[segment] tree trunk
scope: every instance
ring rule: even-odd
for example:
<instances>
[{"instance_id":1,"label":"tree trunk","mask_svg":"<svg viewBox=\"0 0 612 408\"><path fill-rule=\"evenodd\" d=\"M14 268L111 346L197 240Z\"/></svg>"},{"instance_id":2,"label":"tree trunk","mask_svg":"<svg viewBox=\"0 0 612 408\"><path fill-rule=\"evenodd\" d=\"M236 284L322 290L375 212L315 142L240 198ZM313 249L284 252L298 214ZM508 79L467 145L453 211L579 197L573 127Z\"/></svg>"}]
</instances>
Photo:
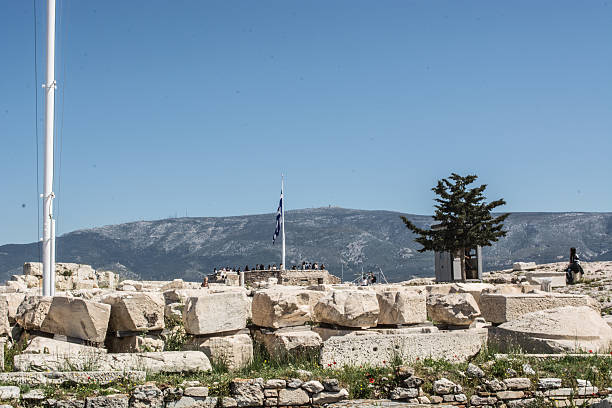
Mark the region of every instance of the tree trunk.
<instances>
[{"instance_id":1,"label":"tree trunk","mask_svg":"<svg viewBox=\"0 0 612 408\"><path fill-rule=\"evenodd\" d=\"M455 257L459 257L461 261L461 279L464 283L466 280L466 272L465 253L465 249L456 250Z\"/></svg>"}]
</instances>

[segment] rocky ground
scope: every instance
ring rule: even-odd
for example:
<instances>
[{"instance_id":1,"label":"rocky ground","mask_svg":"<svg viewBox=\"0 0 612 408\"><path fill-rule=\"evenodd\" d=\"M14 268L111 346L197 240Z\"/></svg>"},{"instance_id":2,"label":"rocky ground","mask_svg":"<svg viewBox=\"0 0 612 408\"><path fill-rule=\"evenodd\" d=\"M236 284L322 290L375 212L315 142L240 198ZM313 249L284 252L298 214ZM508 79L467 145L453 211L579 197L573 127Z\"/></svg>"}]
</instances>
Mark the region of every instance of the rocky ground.
<instances>
[{"instance_id":1,"label":"rocky ground","mask_svg":"<svg viewBox=\"0 0 612 408\"><path fill-rule=\"evenodd\" d=\"M612 329L599 312L610 310L608 295L612 279L612 262L584 263L585 275L577 285L565 286L564 263L547 264L517 263L516 269L487 273L483 282L435 283L428 279L363 287L348 284L282 285L274 276L245 287L214 283L202 288L199 282L118 280L115 274L80 264L58 264L56 286L58 297L40 297L41 264L25 263L22 273L0 287L0 334L4 343L4 372L0 372L0 402L10 402L14 406L43 405L60 408L145 408L210 408L320 406L349 398L418 404L515 408L531 406L611 406Z\"/></svg>"},{"instance_id":2,"label":"rocky ground","mask_svg":"<svg viewBox=\"0 0 612 408\"><path fill-rule=\"evenodd\" d=\"M612 314L612 261L602 261L600 262L582 262L581 264L585 272L582 280L576 284L570 285L564 287L554 288L554 292L561 293L588 295L599 302L601 308L602 314ZM516 283L526 279L525 275L526 271L514 271L510 269L490 272L484 274L484 281L499 283ZM567 262L558 262L556 263L540 264L536 266L535 272L564 272L567 267Z\"/></svg>"}]
</instances>

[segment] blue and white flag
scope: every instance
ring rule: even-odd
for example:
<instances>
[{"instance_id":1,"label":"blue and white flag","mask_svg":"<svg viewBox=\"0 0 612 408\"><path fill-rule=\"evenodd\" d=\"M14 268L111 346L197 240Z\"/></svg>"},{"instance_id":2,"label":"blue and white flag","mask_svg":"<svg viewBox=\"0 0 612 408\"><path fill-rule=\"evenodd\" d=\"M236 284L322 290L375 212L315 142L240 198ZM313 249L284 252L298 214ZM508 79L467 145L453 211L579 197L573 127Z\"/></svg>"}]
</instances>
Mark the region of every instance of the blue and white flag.
<instances>
[{"instance_id":1,"label":"blue and white flag","mask_svg":"<svg viewBox=\"0 0 612 408\"><path fill-rule=\"evenodd\" d=\"M273 243L274 245L276 239L280 234L282 221L283 201L283 193L281 189L281 192L279 204L277 211L276 218L276 226L275 231L273 237Z\"/></svg>"}]
</instances>

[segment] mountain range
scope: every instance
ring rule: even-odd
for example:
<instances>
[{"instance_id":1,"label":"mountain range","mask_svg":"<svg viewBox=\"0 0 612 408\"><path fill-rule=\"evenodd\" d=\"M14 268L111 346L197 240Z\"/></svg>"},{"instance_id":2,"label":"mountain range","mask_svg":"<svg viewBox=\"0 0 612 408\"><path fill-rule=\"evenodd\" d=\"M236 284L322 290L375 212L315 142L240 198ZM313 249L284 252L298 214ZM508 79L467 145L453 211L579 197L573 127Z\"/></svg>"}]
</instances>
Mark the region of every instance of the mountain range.
<instances>
[{"instance_id":1,"label":"mountain range","mask_svg":"<svg viewBox=\"0 0 612 408\"><path fill-rule=\"evenodd\" d=\"M126 223L70 232L56 239L56 262L73 262L91 264L94 268L116 271L123 277L150 280L170 280L176 278L199 280L216 267L279 263L281 246L271 244L276 214L263 214L228 217L178 218ZM403 215L421 227L429 227L433 221L430 216L406 214L390 211L375 211L327 207L286 212L287 265L291 266L306 261L322 263L334 274L348 280L356 279L362 271L382 271L389 282L433 275L433 253L418 253L420 245L414 242L414 235L404 225L399 216ZM534 261L538 263L559 262L568 258L570 246L576 247L583 260L612 260L612 213L512 213L504 223L508 235L490 247L483 248L484 270L508 269L514 261ZM39 243L0 245L0 280L5 280L20 272L24 261L39 261Z\"/></svg>"}]
</instances>

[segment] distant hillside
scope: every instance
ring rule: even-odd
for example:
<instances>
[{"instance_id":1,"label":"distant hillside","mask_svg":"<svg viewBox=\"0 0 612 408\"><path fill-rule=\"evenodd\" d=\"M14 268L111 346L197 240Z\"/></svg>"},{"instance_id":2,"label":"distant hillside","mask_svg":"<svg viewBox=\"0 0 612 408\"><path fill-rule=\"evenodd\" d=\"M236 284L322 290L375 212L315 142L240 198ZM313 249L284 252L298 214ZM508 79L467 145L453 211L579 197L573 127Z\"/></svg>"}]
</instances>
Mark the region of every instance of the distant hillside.
<instances>
[{"instance_id":1,"label":"distant hillside","mask_svg":"<svg viewBox=\"0 0 612 408\"><path fill-rule=\"evenodd\" d=\"M275 221L274 214L259 215L210 218L181 218L128 223L72 232L57 238L57 261L88 263L95 267L118 271L124 276L166 280L179 277L196 281L215 267L279 263L280 246L271 244ZM413 241L414 236L399 219L400 215L405 215L419 226L427 226L432 222L429 216L409 215L388 211L370 211L335 208L320 208L288 211L286 216L287 246L287 261L289 265L299 263L303 260L324 263L332 273L340 276L343 269L345 280L354 279L357 273L381 268L390 281L404 280L416 276L433 276L433 253L417 253L420 246ZM492 247L484 248L484 264L486 271L508 267L515 261L553 262L566 259L571 246L577 247L584 260L612 260L612 213L514 213L507 220L508 236ZM39 260L37 243L0 246L0 280L6 280L11 274L19 273L24 261Z\"/></svg>"}]
</instances>

